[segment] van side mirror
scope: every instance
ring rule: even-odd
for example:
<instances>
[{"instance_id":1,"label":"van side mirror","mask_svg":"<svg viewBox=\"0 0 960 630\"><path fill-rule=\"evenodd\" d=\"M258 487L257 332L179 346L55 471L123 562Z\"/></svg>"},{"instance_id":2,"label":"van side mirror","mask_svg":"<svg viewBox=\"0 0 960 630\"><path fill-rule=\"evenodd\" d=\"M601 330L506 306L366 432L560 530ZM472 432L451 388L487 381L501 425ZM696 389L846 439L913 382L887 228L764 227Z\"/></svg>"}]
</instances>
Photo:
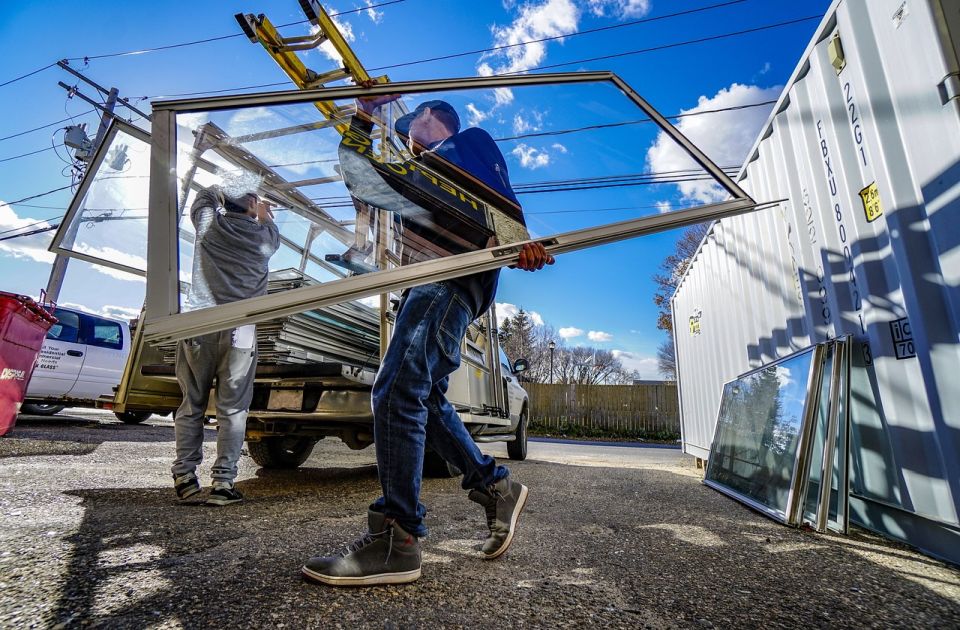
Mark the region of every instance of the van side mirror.
<instances>
[{"instance_id":1,"label":"van side mirror","mask_svg":"<svg viewBox=\"0 0 960 630\"><path fill-rule=\"evenodd\" d=\"M529 365L528 360L523 358L519 358L514 362L513 366L513 370L514 374L518 374L525 371L529 369Z\"/></svg>"}]
</instances>

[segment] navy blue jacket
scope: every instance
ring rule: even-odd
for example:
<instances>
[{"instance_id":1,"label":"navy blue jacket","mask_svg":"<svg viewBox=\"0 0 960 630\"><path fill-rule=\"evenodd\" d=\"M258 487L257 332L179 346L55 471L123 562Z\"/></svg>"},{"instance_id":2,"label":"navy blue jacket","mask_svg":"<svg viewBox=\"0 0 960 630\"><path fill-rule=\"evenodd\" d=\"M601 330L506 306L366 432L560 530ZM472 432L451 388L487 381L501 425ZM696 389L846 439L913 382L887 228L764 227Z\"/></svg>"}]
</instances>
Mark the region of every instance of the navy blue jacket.
<instances>
[{"instance_id":1,"label":"navy blue jacket","mask_svg":"<svg viewBox=\"0 0 960 630\"><path fill-rule=\"evenodd\" d=\"M508 169L504 157L492 137L485 131L479 128L470 128L453 135L432 147L429 156L439 158L468 173L501 195L519 206L519 202L510 184ZM466 292L475 316L479 316L492 306L495 297L499 276L499 269L456 278L450 281ZM355 115L351 122L351 131L368 138L373 124L364 118ZM344 151L345 144L341 144L341 162L357 154L353 144ZM371 177L375 171L369 169L363 177ZM413 161L423 161L423 155Z\"/></svg>"}]
</instances>

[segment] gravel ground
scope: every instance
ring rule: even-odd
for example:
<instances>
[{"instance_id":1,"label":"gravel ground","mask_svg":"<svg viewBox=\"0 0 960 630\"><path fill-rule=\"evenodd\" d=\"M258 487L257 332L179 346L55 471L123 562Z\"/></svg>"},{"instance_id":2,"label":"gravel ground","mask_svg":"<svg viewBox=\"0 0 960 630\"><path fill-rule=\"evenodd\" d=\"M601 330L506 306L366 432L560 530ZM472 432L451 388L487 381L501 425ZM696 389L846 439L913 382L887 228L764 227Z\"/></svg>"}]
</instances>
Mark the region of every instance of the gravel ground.
<instances>
[{"instance_id":1,"label":"gravel ground","mask_svg":"<svg viewBox=\"0 0 960 630\"><path fill-rule=\"evenodd\" d=\"M906 548L860 532L848 537L822 536L783 527L703 486L691 460L663 449L616 449L618 460L635 453L628 464L602 467L603 452L577 445L549 445L550 454L540 461L532 444L530 460L510 466L532 492L513 548L497 562L482 561L475 550L484 528L481 510L466 499L456 480L424 480L423 493L431 535L424 542L424 576L411 586L342 590L304 583L298 569L308 556L337 549L362 532L366 507L378 492L372 449L353 453L337 440L323 440L302 469L282 472L260 470L244 456L238 486L249 499L244 505L215 508L175 502L167 473L173 450L172 423L156 417L144 426L125 426L100 413L71 414L48 419L26 418L0 444L0 628L54 627L164 628L247 627L301 628L508 627L956 627L960 626L960 572ZM212 460L214 431L209 430L206 454Z\"/></svg>"}]
</instances>

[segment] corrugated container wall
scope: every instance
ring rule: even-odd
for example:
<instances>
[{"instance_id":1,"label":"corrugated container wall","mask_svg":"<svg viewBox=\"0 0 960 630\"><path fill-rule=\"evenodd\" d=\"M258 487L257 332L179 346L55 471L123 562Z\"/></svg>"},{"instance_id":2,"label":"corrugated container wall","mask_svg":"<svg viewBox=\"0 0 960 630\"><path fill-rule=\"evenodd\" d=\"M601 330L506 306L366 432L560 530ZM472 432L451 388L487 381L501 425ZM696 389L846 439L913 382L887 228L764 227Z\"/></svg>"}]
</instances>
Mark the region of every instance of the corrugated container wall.
<instances>
[{"instance_id":1,"label":"corrugated container wall","mask_svg":"<svg viewBox=\"0 0 960 630\"><path fill-rule=\"evenodd\" d=\"M854 335L855 345L852 396L851 516L854 522L960 564L960 148L960 77L957 64L960 29L960 0L839 0L832 5L739 175L740 184L758 201L786 199L775 208L714 223L673 297L684 450L706 459L713 436L723 382L798 349L840 335Z\"/></svg>"}]
</instances>

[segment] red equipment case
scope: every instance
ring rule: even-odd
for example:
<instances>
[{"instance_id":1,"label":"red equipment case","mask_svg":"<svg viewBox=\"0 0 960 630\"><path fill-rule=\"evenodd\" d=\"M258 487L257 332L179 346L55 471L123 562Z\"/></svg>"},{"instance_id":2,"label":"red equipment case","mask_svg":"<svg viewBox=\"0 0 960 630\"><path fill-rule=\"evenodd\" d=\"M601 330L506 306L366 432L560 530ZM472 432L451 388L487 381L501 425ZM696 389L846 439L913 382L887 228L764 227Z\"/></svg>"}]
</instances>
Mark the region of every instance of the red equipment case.
<instances>
[{"instance_id":1,"label":"red equipment case","mask_svg":"<svg viewBox=\"0 0 960 630\"><path fill-rule=\"evenodd\" d=\"M39 353L47 332L58 320L30 297L0 291L0 436L9 432L14 425Z\"/></svg>"}]
</instances>

